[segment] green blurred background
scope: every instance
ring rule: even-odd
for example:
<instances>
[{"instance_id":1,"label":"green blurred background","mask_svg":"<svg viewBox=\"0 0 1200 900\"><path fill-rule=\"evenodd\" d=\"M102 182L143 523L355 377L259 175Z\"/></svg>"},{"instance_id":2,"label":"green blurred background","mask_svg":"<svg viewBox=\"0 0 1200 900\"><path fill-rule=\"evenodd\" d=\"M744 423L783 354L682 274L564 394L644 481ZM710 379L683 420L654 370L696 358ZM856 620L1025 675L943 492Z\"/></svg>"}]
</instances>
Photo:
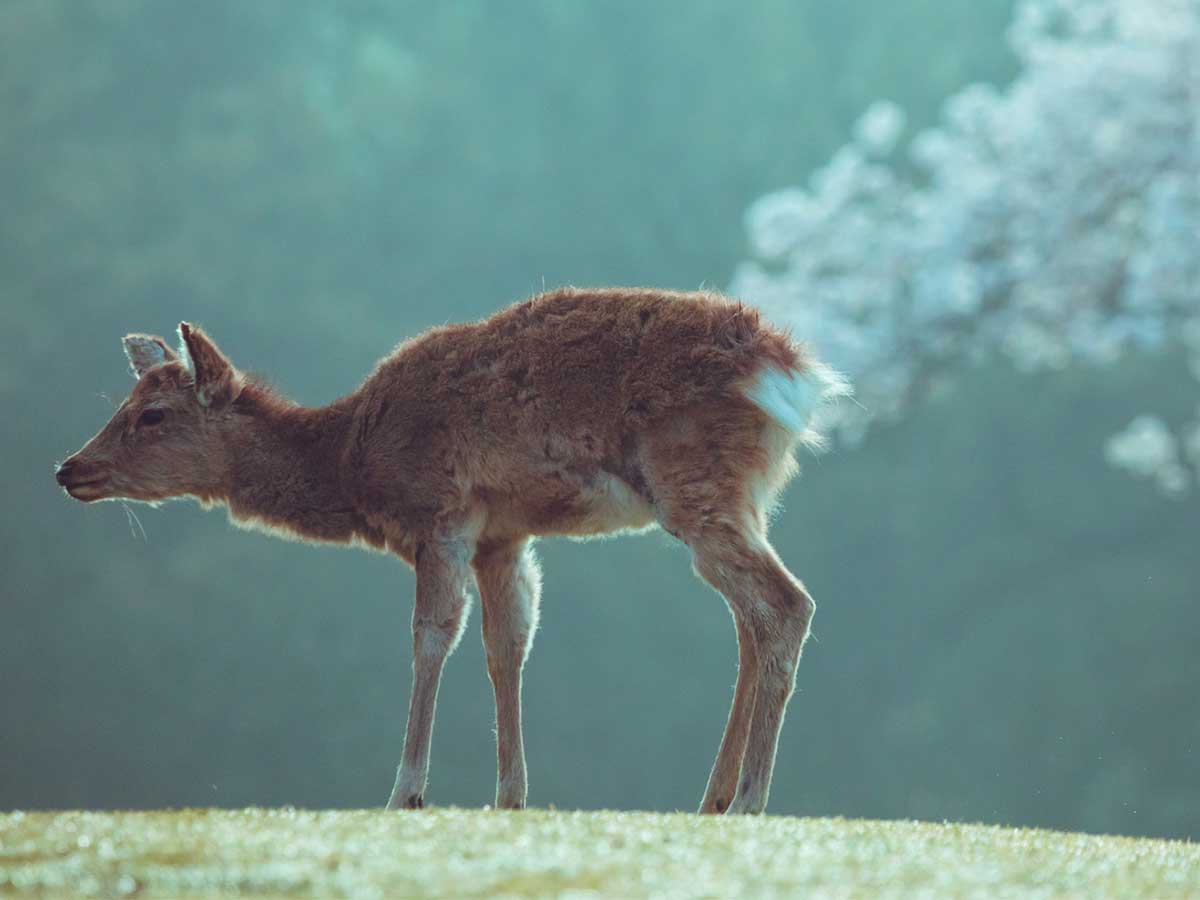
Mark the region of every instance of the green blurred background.
<instances>
[{"instance_id":1,"label":"green blurred background","mask_svg":"<svg viewBox=\"0 0 1200 900\"><path fill-rule=\"evenodd\" d=\"M146 541L116 503L83 508L57 490L51 468L100 427L131 385L118 339L129 330L170 334L181 318L203 323L240 366L265 373L295 400L317 405L345 393L401 338L443 322L479 317L548 285L641 284L683 289L725 285L745 249L741 214L758 195L801 181L847 139L860 111L881 96L905 106L914 127L932 123L942 99L973 80L1004 84L1015 69L1004 42L1009 0L688 3L462 2L8 0L0 6L0 362L4 514L0 526L0 808L382 804L399 757L409 685L411 573L384 556L271 541L183 503L138 511ZM772 533L783 559L808 583L820 605L782 742L770 808L774 813L948 819L1196 838L1200 821L1199 500L1164 498L1104 462L1100 446L1154 395L1170 410L1194 405L1177 390L1181 360L1145 356L1111 367L1023 376L1004 366L974 370L857 446L808 463ZM736 661L734 628L720 599L691 575L687 552L661 533L603 542L544 541L543 625L526 673L526 733L533 805L691 810L698 803L730 701ZM447 668L434 738L431 802L482 806L494 787L493 714L475 616L467 639Z\"/></svg>"}]
</instances>

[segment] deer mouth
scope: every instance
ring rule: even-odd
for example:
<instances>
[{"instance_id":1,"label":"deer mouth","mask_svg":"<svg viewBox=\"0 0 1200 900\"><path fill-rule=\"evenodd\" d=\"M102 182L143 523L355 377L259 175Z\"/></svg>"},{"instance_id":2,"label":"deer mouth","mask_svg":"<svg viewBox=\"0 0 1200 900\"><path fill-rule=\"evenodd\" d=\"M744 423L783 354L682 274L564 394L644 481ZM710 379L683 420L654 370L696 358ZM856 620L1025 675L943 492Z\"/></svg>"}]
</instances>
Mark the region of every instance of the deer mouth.
<instances>
[{"instance_id":1,"label":"deer mouth","mask_svg":"<svg viewBox=\"0 0 1200 900\"><path fill-rule=\"evenodd\" d=\"M104 487L108 481L107 475L92 478L73 481L63 486L68 494L73 498L82 502L90 502L104 498L106 494Z\"/></svg>"}]
</instances>

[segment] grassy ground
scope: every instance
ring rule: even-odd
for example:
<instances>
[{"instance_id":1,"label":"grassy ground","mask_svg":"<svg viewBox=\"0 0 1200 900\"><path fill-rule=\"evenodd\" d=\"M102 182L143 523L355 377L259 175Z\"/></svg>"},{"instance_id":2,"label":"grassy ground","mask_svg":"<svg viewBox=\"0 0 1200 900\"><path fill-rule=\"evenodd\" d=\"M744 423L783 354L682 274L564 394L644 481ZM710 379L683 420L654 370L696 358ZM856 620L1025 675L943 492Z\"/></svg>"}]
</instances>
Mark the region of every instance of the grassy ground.
<instances>
[{"instance_id":1,"label":"grassy ground","mask_svg":"<svg viewBox=\"0 0 1200 900\"><path fill-rule=\"evenodd\" d=\"M371 811L318 812L252 809L243 811L200 810L156 813L15 813L0 816L0 896L273 897L378 897L613 896L617 897L876 896L882 895L1140 897L1200 896L1200 845L977 826L823 819L698 817L684 814L526 812L517 814L449 809L400 814Z\"/></svg>"}]
</instances>

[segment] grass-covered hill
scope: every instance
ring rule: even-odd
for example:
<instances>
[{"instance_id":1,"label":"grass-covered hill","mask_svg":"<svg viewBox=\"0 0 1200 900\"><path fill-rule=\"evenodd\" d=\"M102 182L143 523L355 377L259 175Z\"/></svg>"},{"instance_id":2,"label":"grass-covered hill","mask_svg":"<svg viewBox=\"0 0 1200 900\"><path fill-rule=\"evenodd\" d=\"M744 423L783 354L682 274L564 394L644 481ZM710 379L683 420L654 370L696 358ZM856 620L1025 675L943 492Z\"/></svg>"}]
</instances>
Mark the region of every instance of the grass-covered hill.
<instances>
[{"instance_id":1,"label":"grass-covered hill","mask_svg":"<svg viewBox=\"0 0 1200 900\"><path fill-rule=\"evenodd\" d=\"M252 809L132 813L13 813L0 816L0 897L436 897L609 896L617 897L906 896L1172 897L1200 895L1200 846L1186 843L980 826L828 819L700 817L686 814L524 812L510 813L448 809L402 814L373 811L320 812Z\"/></svg>"}]
</instances>

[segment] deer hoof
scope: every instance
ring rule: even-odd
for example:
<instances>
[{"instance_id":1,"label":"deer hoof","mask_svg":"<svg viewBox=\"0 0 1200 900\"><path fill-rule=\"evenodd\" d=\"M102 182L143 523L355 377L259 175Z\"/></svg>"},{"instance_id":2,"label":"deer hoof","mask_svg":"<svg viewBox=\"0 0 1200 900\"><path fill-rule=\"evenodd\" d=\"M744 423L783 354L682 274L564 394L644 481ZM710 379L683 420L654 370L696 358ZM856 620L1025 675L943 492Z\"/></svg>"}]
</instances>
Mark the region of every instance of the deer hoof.
<instances>
[{"instance_id":1,"label":"deer hoof","mask_svg":"<svg viewBox=\"0 0 1200 900\"><path fill-rule=\"evenodd\" d=\"M393 796L387 805L387 810L414 809L424 809L424 803L423 795L417 794L404 797Z\"/></svg>"}]
</instances>

